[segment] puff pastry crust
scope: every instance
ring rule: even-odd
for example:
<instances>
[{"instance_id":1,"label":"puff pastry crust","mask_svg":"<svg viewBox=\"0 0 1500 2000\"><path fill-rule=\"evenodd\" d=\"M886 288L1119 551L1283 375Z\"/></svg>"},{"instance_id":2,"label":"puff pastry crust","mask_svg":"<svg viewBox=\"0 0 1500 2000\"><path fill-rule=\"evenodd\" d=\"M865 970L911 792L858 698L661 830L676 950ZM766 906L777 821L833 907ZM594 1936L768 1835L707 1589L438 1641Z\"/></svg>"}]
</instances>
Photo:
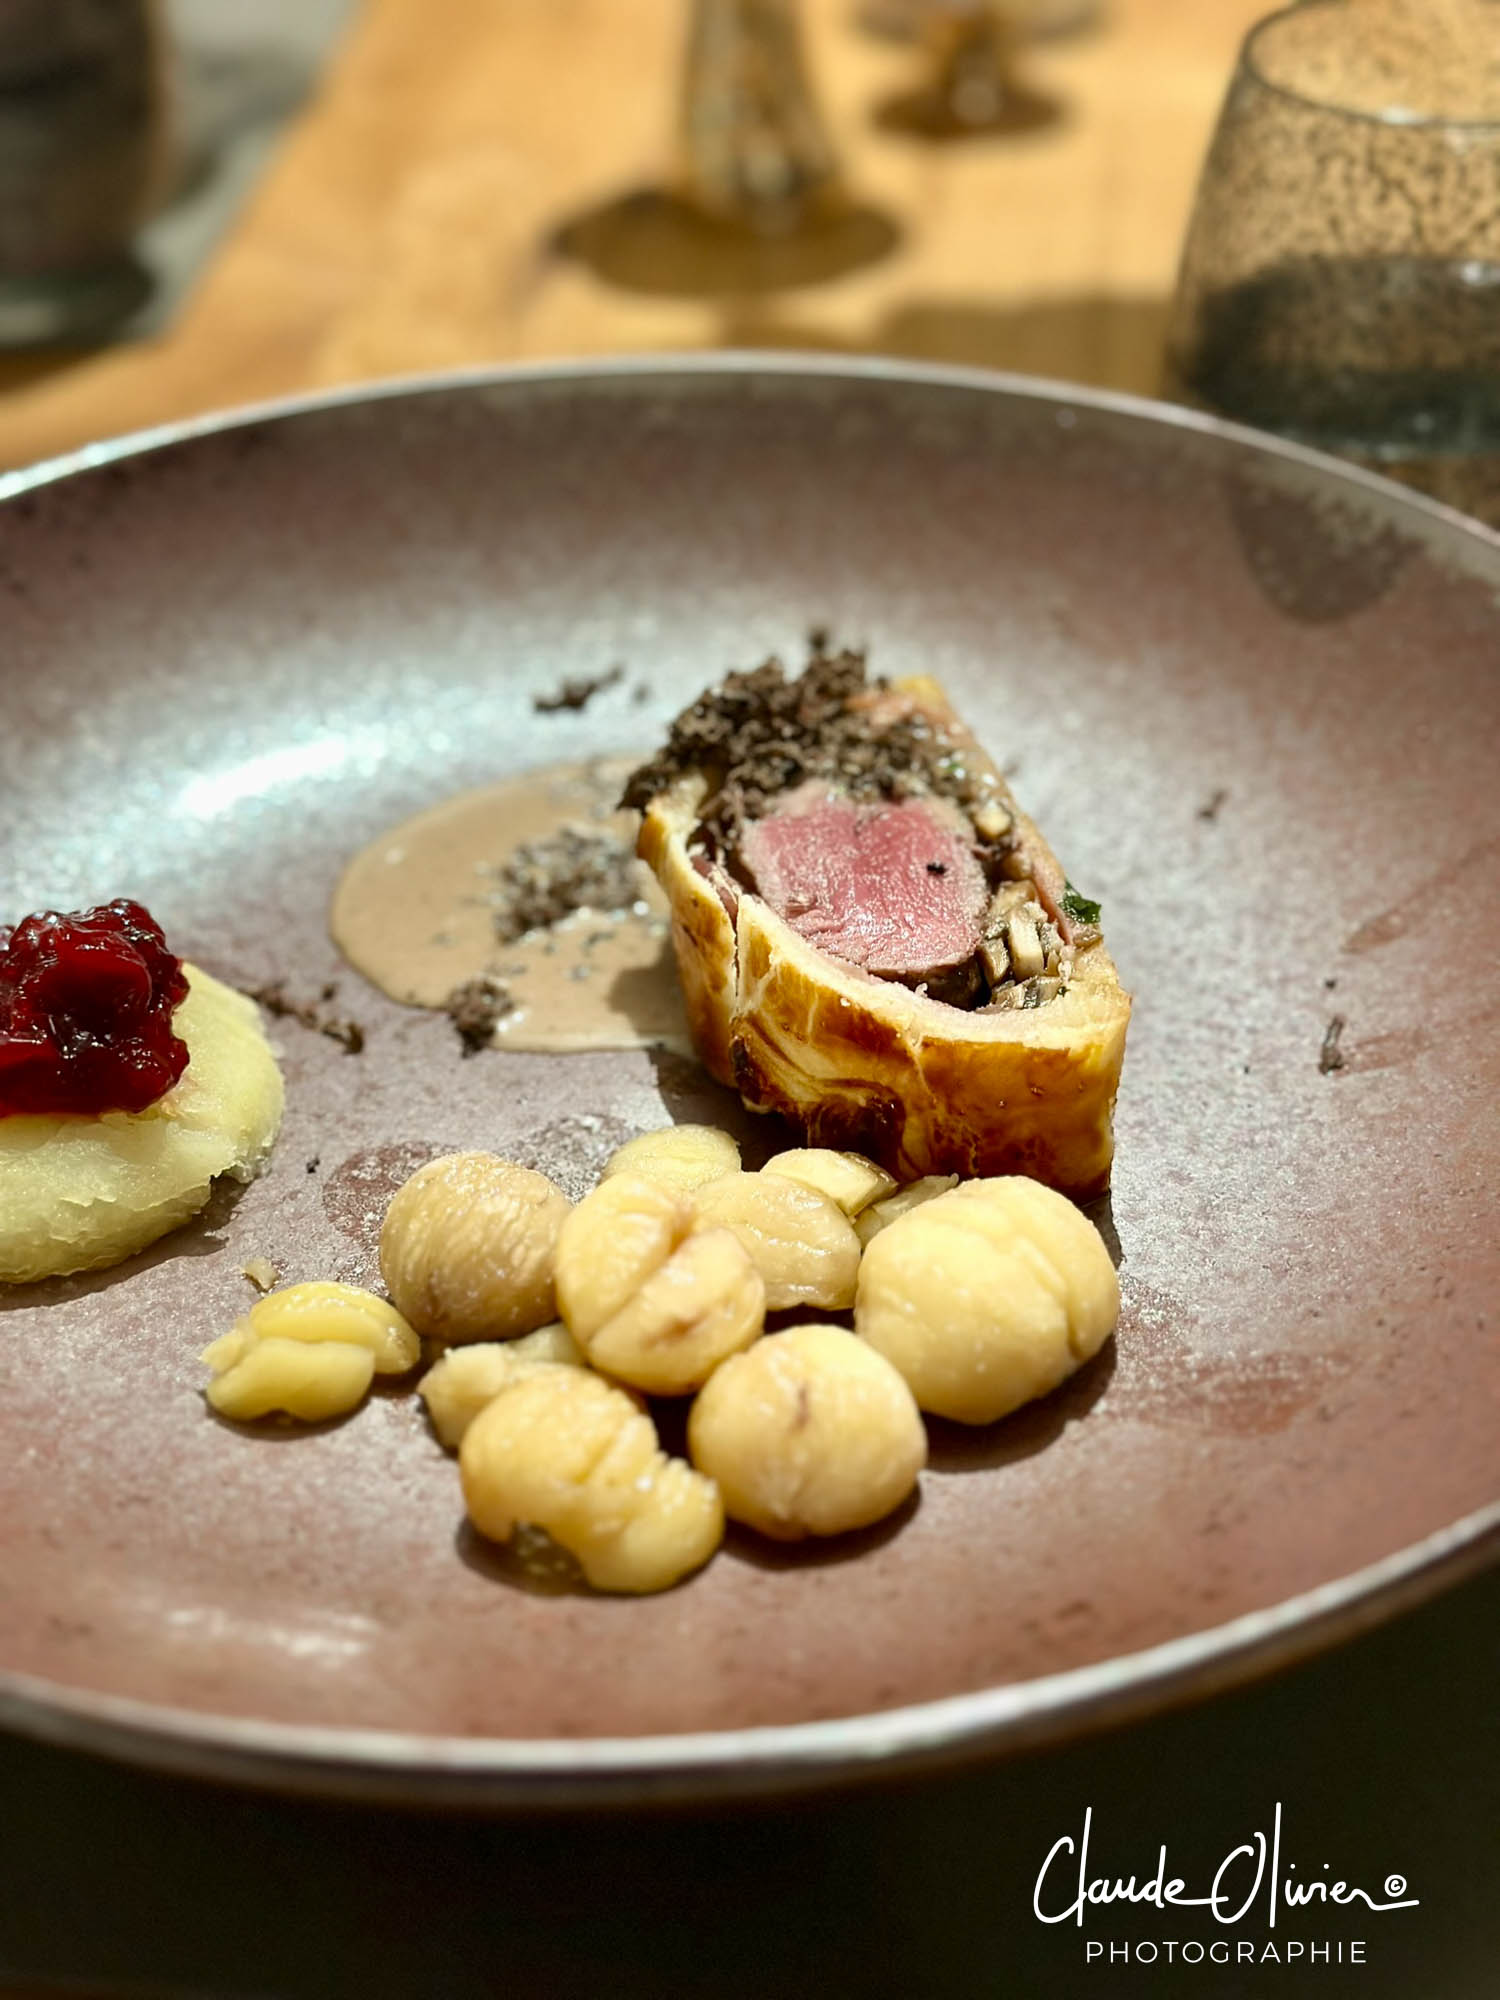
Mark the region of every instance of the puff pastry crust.
<instances>
[{"instance_id":1,"label":"puff pastry crust","mask_svg":"<svg viewBox=\"0 0 1500 2000\"><path fill-rule=\"evenodd\" d=\"M716 1078L735 1089L750 1109L781 1114L812 1145L865 1152L903 1181L930 1174L1029 1175L1079 1199L1099 1194L1108 1187L1113 1150L1112 1119L1131 1005L1101 936L1071 923L1064 910L1062 866L935 683L923 676L870 695L871 710L922 715L984 775L987 798L1011 819L1006 873L1028 878L1069 946L1069 977L1045 1004L973 1010L943 1003L897 980L875 977L809 944L768 902L695 854L694 842L713 781L708 771L685 771L649 800L644 809L637 848L665 891L687 1015L699 1055Z\"/></svg>"}]
</instances>

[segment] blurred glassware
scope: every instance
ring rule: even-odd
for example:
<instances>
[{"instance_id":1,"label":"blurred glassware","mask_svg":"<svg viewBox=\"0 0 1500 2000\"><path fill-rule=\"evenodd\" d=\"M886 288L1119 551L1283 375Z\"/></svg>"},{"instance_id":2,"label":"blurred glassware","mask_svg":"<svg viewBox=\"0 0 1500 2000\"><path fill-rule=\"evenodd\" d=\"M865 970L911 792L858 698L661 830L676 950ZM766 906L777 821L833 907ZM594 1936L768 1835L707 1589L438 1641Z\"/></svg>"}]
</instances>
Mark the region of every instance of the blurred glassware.
<instances>
[{"instance_id":1,"label":"blurred glassware","mask_svg":"<svg viewBox=\"0 0 1500 2000\"><path fill-rule=\"evenodd\" d=\"M729 226L764 235L783 235L824 220L847 204L832 142L812 87L805 56L799 0L693 0L679 115L682 193L703 215Z\"/></svg>"},{"instance_id":2,"label":"blurred glassware","mask_svg":"<svg viewBox=\"0 0 1500 2000\"><path fill-rule=\"evenodd\" d=\"M551 251L583 265L604 283L651 296L745 299L840 278L887 256L901 233L884 210L855 198L845 183L805 58L800 0L690 0L683 13L687 36L677 112L676 164L668 185L631 190L564 219L549 238Z\"/></svg>"},{"instance_id":3,"label":"blurred glassware","mask_svg":"<svg viewBox=\"0 0 1500 2000\"><path fill-rule=\"evenodd\" d=\"M1019 39L1059 37L1091 28L1099 24L1103 13L1102 0L1004 0L1000 10L1007 25ZM952 5L950 0L863 0L855 16L860 27L887 40L919 41L925 38L933 15Z\"/></svg>"},{"instance_id":4,"label":"blurred glassware","mask_svg":"<svg viewBox=\"0 0 1500 2000\"><path fill-rule=\"evenodd\" d=\"M922 42L930 61L929 74L914 88L900 92L881 106L876 121L887 129L903 131L938 140L1028 131L1054 122L1060 114L1058 102L1031 89L1019 73L1017 52L1022 38L1013 23L1009 7L998 8L988 0L928 0L922 12Z\"/></svg>"},{"instance_id":5,"label":"blurred glassware","mask_svg":"<svg viewBox=\"0 0 1500 2000\"><path fill-rule=\"evenodd\" d=\"M1246 39L1204 168L1184 253L1168 340L1173 387L1234 418L1356 459L1500 524L1500 0L1305 0L1255 27Z\"/></svg>"},{"instance_id":6,"label":"blurred glassware","mask_svg":"<svg viewBox=\"0 0 1500 2000\"><path fill-rule=\"evenodd\" d=\"M0 344L21 345L103 332L140 302L149 280L128 253L162 171L165 127L163 41L155 0L0 0Z\"/></svg>"}]
</instances>

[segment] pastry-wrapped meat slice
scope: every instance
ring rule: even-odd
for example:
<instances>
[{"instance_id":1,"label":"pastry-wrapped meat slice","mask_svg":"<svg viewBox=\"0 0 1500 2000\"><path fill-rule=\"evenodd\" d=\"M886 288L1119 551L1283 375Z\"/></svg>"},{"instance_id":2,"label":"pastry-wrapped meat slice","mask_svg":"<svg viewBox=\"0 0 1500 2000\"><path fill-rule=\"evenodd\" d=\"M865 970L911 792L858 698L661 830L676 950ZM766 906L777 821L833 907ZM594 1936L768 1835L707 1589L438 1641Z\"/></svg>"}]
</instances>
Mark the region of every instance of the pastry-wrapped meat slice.
<instances>
[{"instance_id":1,"label":"pastry-wrapped meat slice","mask_svg":"<svg viewBox=\"0 0 1500 2000\"><path fill-rule=\"evenodd\" d=\"M639 848L667 894L688 1019L702 1060L753 1109L782 1113L815 1145L862 1151L899 1176L1028 1174L1079 1198L1107 1187L1112 1155L1111 1121L1130 1007L1093 915L1068 889L1059 862L932 679L866 688L861 658L819 654L795 681L773 666L731 678L679 716L666 749L633 778L625 798L643 809Z\"/></svg>"}]
</instances>

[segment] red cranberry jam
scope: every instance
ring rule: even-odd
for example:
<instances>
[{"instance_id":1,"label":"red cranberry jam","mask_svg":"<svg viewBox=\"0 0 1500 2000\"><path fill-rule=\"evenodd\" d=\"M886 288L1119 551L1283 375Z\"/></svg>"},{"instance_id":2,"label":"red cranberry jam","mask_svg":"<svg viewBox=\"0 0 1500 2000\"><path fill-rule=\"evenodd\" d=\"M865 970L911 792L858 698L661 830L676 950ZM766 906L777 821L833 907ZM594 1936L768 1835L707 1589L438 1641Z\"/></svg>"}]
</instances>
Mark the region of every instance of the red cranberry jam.
<instances>
[{"instance_id":1,"label":"red cranberry jam","mask_svg":"<svg viewBox=\"0 0 1500 2000\"><path fill-rule=\"evenodd\" d=\"M188 1046L172 1032L172 1015L189 990L180 961L168 951L161 929L141 904L122 899L83 912L31 914L10 930L0 925L0 1115L142 1111L159 1099L180 1079L188 1063Z\"/></svg>"}]
</instances>

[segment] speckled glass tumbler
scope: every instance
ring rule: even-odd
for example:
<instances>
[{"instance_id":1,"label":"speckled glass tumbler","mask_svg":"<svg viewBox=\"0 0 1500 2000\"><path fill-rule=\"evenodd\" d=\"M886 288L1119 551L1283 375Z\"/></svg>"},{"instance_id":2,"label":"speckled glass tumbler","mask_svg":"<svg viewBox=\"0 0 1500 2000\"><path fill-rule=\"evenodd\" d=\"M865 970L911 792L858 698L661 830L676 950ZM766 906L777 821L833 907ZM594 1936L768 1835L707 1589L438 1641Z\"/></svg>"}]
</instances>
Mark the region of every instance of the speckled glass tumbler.
<instances>
[{"instance_id":1,"label":"speckled glass tumbler","mask_svg":"<svg viewBox=\"0 0 1500 2000\"><path fill-rule=\"evenodd\" d=\"M1206 162L1183 258L1168 347L1175 388L1229 416L1359 460L1500 523L1500 0L1306 0L1262 22L1247 38Z\"/></svg>"}]
</instances>

